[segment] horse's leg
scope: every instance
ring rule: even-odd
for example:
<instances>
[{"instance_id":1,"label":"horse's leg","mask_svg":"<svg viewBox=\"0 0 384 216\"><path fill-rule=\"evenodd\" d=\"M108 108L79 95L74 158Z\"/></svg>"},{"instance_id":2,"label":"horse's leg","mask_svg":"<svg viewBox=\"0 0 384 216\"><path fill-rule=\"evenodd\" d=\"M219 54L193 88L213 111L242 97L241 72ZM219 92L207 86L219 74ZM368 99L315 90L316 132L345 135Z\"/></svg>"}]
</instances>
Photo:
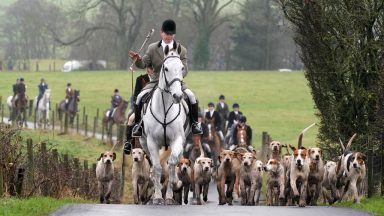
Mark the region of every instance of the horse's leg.
<instances>
[{"instance_id":1,"label":"horse's leg","mask_svg":"<svg viewBox=\"0 0 384 216\"><path fill-rule=\"evenodd\" d=\"M166 204L175 204L174 200L173 199L173 192L175 186L175 189L179 189L182 185L182 183L179 179L176 173L175 169L183 152L183 148L182 144L184 139L180 136L178 136L171 144L170 142L171 150L171 154L168 161L169 169L169 180L167 189L166 194Z\"/></svg>"},{"instance_id":2,"label":"horse's leg","mask_svg":"<svg viewBox=\"0 0 384 216\"><path fill-rule=\"evenodd\" d=\"M160 182L161 177L162 169L160 162L159 151L159 147L156 141L150 136L148 136L147 139L147 145L150 156L153 166L153 173L152 180L154 184L155 192L153 198L153 204L156 205L162 205L164 202L161 191L162 185Z\"/></svg>"}]
</instances>

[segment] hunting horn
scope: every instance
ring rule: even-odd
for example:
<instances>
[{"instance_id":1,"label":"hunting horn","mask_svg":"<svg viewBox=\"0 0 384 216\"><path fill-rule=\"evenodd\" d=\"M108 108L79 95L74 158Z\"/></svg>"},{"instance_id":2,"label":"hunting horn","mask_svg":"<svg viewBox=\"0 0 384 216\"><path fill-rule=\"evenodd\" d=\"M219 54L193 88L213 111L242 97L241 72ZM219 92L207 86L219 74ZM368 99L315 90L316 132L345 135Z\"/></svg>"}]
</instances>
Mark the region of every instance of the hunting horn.
<instances>
[{"instance_id":1,"label":"hunting horn","mask_svg":"<svg viewBox=\"0 0 384 216\"><path fill-rule=\"evenodd\" d=\"M139 54L143 48L145 44L146 44L149 39L153 34L155 30L153 29L151 29L147 35L139 50L136 52ZM132 72L132 95L133 93L133 67L137 59L138 58L135 58L129 68Z\"/></svg>"}]
</instances>

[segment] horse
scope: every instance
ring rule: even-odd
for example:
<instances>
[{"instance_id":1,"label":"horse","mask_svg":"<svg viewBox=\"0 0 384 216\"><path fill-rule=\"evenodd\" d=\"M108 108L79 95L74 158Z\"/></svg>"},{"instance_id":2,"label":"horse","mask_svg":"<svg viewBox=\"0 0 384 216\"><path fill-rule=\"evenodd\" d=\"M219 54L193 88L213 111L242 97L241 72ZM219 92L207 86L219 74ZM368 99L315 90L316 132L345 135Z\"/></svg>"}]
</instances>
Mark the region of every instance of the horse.
<instances>
[{"instance_id":1,"label":"horse","mask_svg":"<svg viewBox=\"0 0 384 216\"><path fill-rule=\"evenodd\" d=\"M237 126L237 135L236 133L237 139L237 147L247 148L247 131L246 131L247 129L245 125L243 126Z\"/></svg>"},{"instance_id":2,"label":"horse","mask_svg":"<svg viewBox=\"0 0 384 216\"><path fill-rule=\"evenodd\" d=\"M140 138L140 142L145 151L148 153L153 164L153 174L152 178L154 183L155 192L154 192L152 204L157 205L165 204L170 205L175 204L173 197L173 190L181 187L182 183L179 179L175 170L177 164L183 153L183 145L185 141L186 134L191 130L189 126L189 120L187 116L188 111L189 111L183 98L182 84L183 76L185 69L180 58L181 47L174 42L172 50L167 45L164 50L164 57L162 67L160 71L158 83L154 90L151 98L144 108L143 119L143 134ZM170 147L170 154L168 160L168 165L169 179L164 201L161 190L162 189L161 180L162 167L161 167L159 150L164 146L167 151L169 145Z\"/></svg>"},{"instance_id":3,"label":"horse","mask_svg":"<svg viewBox=\"0 0 384 216\"><path fill-rule=\"evenodd\" d=\"M110 109L106 110L104 113L103 122L103 126L106 132L107 132L107 136L111 144L112 142L112 128L114 124L122 124L124 123L126 119L125 116L125 112L128 107L129 102L125 100L123 100L113 111L112 118L109 118L109 112L111 112Z\"/></svg>"},{"instance_id":4,"label":"horse","mask_svg":"<svg viewBox=\"0 0 384 216\"><path fill-rule=\"evenodd\" d=\"M15 121L17 122L19 126L23 126L23 122L27 127L26 118L26 111L28 107L28 100L25 94L19 94L18 93L17 98L14 102L13 97L14 96L9 96L7 99L7 103L10 114L10 118L9 120Z\"/></svg>"},{"instance_id":5,"label":"horse","mask_svg":"<svg viewBox=\"0 0 384 216\"><path fill-rule=\"evenodd\" d=\"M214 119L209 119L211 120L207 120L208 134L208 144L211 150L214 167L217 168L218 164L218 157L222 149L222 145L219 136L217 135L214 123Z\"/></svg>"},{"instance_id":6,"label":"horse","mask_svg":"<svg viewBox=\"0 0 384 216\"><path fill-rule=\"evenodd\" d=\"M78 90L74 90L72 94L72 96L68 102L67 109L66 108L65 100L63 100L60 102L58 110L59 116L60 121L62 121L62 117L63 113L67 113L69 116L69 124L72 125L73 125L74 119L75 116L78 111L78 103L80 100L80 91Z\"/></svg>"},{"instance_id":7,"label":"horse","mask_svg":"<svg viewBox=\"0 0 384 216\"><path fill-rule=\"evenodd\" d=\"M35 97L34 102L34 107L37 107L35 111L35 112L37 119L38 125L41 127L42 124L49 124L49 116L51 91L50 89L46 89L41 99L40 99L38 104L37 105L37 100L38 96Z\"/></svg>"}]
</instances>

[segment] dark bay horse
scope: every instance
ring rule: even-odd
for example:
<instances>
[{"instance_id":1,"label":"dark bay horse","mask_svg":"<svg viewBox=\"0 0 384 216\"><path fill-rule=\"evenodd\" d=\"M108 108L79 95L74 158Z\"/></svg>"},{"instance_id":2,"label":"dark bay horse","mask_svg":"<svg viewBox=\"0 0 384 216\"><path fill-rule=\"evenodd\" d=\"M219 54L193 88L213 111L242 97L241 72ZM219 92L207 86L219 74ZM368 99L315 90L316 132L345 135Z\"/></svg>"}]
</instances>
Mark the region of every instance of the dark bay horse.
<instances>
[{"instance_id":1,"label":"dark bay horse","mask_svg":"<svg viewBox=\"0 0 384 216\"><path fill-rule=\"evenodd\" d=\"M23 94L19 93L16 100L14 101L13 106L14 104L12 111L11 119L16 121L17 122L19 126L23 126L24 123L26 127L27 126L26 119L26 111L28 107L28 100L25 94Z\"/></svg>"},{"instance_id":2,"label":"dark bay horse","mask_svg":"<svg viewBox=\"0 0 384 216\"><path fill-rule=\"evenodd\" d=\"M216 132L214 121L214 118L210 119L206 119L206 123L208 128L208 144L212 152L212 157L215 168L217 168L218 164L217 159L218 161L218 157L222 149L222 144L218 135Z\"/></svg>"},{"instance_id":3,"label":"dark bay horse","mask_svg":"<svg viewBox=\"0 0 384 216\"><path fill-rule=\"evenodd\" d=\"M62 119L63 113L65 113L68 115L69 119L69 124L72 125L73 125L74 119L78 111L78 103L80 100L80 91L78 90L74 90L72 93L72 95L68 102L68 103L67 107L64 99L60 102L58 110L60 122Z\"/></svg>"},{"instance_id":4,"label":"dark bay horse","mask_svg":"<svg viewBox=\"0 0 384 216\"><path fill-rule=\"evenodd\" d=\"M125 113L128 107L129 102L125 100L123 100L115 109L111 119L110 117L109 119L109 115L108 113L109 109L104 112L103 122L103 126L106 132L107 132L107 136L110 143L112 143L112 129L114 124L121 125L122 123L123 125L126 120Z\"/></svg>"}]
</instances>

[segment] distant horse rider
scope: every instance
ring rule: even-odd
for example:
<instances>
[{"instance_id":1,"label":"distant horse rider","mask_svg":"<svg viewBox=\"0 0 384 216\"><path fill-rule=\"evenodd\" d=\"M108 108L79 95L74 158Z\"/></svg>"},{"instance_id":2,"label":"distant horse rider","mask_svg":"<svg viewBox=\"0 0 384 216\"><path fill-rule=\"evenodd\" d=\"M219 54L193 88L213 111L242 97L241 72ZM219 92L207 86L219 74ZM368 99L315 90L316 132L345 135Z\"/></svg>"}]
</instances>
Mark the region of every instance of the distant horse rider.
<instances>
[{"instance_id":1,"label":"distant horse rider","mask_svg":"<svg viewBox=\"0 0 384 216\"><path fill-rule=\"evenodd\" d=\"M14 107L14 102L16 101L18 93L18 86L20 82L20 80L18 77L16 80L16 83L12 85L13 91L12 103Z\"/></svg>"},{"instance_id":2,"label":"distant horse rider","mask_svg":"<svg viewBox=\"0 0 384 216\"><path fill-rule=\"evenodd\" d=\"M115 88L114 93L111 97L111 107L109 111L109 119L112 119L112 115L116 107L120 106L119 105L123 100L119 93L119 91L120 90L116 89Z\"/></svg>"},{"instance_id":3,"label":"distant horse rider","mask_svg":"<svg viewBox=\"0 0 384 216\"><path fill-rule=\"evenodd\" d=\"M69 104L69 102L73 96L73 91L71 87L71 83L67 83L67 86L65 92L66 93L65 100L65 110L68 110Z\"/></svg>"},{"instance_id":4,"label":"distant horse rider","mask_svg":"<svg viewBox=\"0 0 384 216\"><path fill-rule=\"evenodd\" d=\"M243 112L239 111L239 105L238 103L234 103L232 106L233 109L234 110L229 113L228 122L226 137L226 142L229 143L232 137L232 131L237 123L238 117L242 115L242 113Z\"/></svg>"},{"instance_id":5,"label":"distant horse rider","mask_svg":"<svg viewBox=\"0 0 384 216\"><path fill-rule=\"evenodd\" d=\"M143 104L141 100L144 95L152 91L155 86L157 85L159 76L162 66L164 59L164 50L166 46L173 47L173 44L177 42L174 40L176 32L176 23L172 20L169 19L164 21L162 25L160 34L162 39L160 41L150 44L145 54L141 57L139 54L132 51L129 52L129 57L137 61L135 63L136 67L144 69L144 68L151 67L154 69L154 75L150 77L151 81L138 96L134 107L135 117L135 125L133 129L132 135L135 137L139 137L142 135L141 118L141 112ZM190 106L189 116L192 128L192 134L201 134L202 132L201 126L198 120L198 102L195 97L192 91L183 83L182 84L183 92L187 95ZM180 45L181 49L180 58L183 63L185 70L183 74L183 78L187 75L188 71L187 64L187 51L184 46Z\"/></svg>"},{"instance_id":6,"label":"distant horse rider","mask_svg":"<svg viewBox=\"0 0 384 216\"><path fill-rule=\"evenodd\" d=\"M252 140L252 128L248 125L246 123L246 117L242 115L241 114L238 118L238 122L234 128L232 134L231 144L229 149L232 150L236 148L237 147L243 147L238 145L244 145L247 149L249 151L253 151ZM238 134L239 130L245 130L245 135L246 133L244 140L239 140Z\"/></svg>"},{"instance_id":7,"label":"distant horse rider","mask_svg":"<svg viewBox=\"0 0 384 216\"><path fill-rule=\"evenodd\" d=\"M219 97L219 101L216 106L216 110L219 114L221 119L221 128L225 133L224 129L225 130L227 123L229 115L229 109L227 103L225 101L225 97L224 95L220 95Z\"/></svg>"},{"instance_id":8,"label":"distant horse rider","mask_svg":"<svg viewBox=\"0 0 384 216\"><path fill-rule=\"evenodd\" d=\"M215 130L220 139L223 144L224 142L224 137L222 132L221 123L221 118L218 112L216 110L215 112L215 107L214 103L210 102L209 104L208 102L208 110L205 115L205 121L207 125L209 121L210 122L213 123L215 127Z\"/></svg>"},{"instance_id":9,"label":"distant horse rider","mask_svg":"<svg viewBox=\"0 0 384 216\"><path fill-rule=\"evenodd\" d=\"M47 88L48 90L48 84L46 83L44 78L42 78L40 84L38 85L39 93L38 98L37 96L36 110L38 107L39 101L40 101L44 94L46 90Z\"/></svg>"}]
</instances>

